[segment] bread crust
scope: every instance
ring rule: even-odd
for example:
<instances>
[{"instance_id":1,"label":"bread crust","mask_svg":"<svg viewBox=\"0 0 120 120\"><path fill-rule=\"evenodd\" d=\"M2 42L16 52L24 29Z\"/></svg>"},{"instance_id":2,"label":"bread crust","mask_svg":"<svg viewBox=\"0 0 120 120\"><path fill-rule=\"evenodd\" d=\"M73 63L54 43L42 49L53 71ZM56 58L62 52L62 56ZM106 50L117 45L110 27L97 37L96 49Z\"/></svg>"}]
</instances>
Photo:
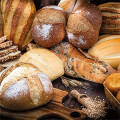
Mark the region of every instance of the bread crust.
<instances>
[{"instance_id":1,"label":"bread crust","mask_svg":"<svg viewBox=\"0 0 120 120\"><path fill-rule=\"evenodd\" d=\"M1 73L0 80L1 85L0 92L0 106L1 106L7 109L12 110L18 111L27 110L43 105L47 103L52 99L53 91L53 87L51 82L47 76L48 75L43 74L37 67L32 64L28 63L17 63L17 64L8 68ZM15 75L16 77L12 79L10 78L9 77L9 81L7 77L12 73L11 77L12 76ZM28 73L24 73L24 71L20 71L20 69L26 69ZM14 72L19 68L19 74ZM28 70L25 68L26 66L28 69ZM31 72L33 73L29 74L27 74ZM34 71L31 71L32 70Z\"/></svg>"},{"instance_id":2,"label":"bread crust","mask_svg":"<svg viewBox=\"0 0 120 120\"><path fill-rule=\"evenodd\" d=\"M112 68L112 67L107 64L103 62L96 61L92 59L88 58L79 51L77 49L67 42L64 42L58 45L55 48L51 49L62 59L64 63L65 73L66 74L70 76L79 78L83 78L87 80L102 84L104 81L107 75L109 75L109 74L117 71Z\"/></svg>"}]
</instances>

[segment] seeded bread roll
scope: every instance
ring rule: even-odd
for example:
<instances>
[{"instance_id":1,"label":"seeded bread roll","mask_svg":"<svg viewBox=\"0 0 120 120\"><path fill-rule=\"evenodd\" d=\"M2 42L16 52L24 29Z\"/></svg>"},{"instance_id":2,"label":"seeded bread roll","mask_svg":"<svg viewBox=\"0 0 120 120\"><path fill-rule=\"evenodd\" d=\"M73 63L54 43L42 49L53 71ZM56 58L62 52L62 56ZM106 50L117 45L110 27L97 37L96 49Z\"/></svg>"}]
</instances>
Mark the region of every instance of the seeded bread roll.
<instances>
[{"instance_id":1,"label":"seeded bread roll","mask_svg":"<svg viewBox=\"0 0 120 120\"><path fill-rule=\"evenodd\" d=\"M53 46L57 44L63 40L65 35L66 18L66 15L62 8L61 8L57 6L47 6L43 8L38 11L33 22L32 29L32 34L33 38L38 45L44 47L48 48Z\"/></svg>"},{"instance_id":2,"label":"seeded bread roll","mask_svg":"<svg viewBox=\"0 0 120 120\"><path fill-rule=\"evenodd\" d=\"M10 110L16 110L18 111L31 109L45 104L49 102L51 100L53 92L53 88L52 84L47 75L43 74L37 67L31 64L27 63L19 63L15 65L10 67L4 71L2 73L0 76L0 106Z\"/></svg>"}]
</instances>

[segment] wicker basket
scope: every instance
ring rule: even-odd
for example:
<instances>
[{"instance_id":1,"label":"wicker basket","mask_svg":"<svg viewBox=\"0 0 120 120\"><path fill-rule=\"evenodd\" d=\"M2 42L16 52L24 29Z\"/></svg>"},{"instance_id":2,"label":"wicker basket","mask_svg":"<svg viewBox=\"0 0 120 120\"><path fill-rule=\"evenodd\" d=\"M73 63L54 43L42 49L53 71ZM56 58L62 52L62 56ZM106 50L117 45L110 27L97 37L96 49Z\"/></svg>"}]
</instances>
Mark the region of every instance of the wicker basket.
<instances>
[{"instance_id":1,"label":"wicker basket","mask_svg":"<svg viewBox=\"0 0 120 120\"><path fill-rule=\"evenodd\" d=\"M115 97L109 90L105 85L104 83L104 86L106 97L112 106L113 108L114 109L118 111L120 111L120 103Z\"/></svg>"}]
</instances>

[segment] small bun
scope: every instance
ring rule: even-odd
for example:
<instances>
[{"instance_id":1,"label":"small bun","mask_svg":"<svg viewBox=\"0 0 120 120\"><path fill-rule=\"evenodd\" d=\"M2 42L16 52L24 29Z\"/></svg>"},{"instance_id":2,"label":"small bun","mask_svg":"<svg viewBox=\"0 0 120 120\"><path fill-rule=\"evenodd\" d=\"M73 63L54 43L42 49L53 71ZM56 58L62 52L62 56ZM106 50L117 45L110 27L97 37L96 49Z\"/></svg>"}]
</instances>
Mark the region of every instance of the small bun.
<instances>
[{"instance_id":1,"label":"small bun","mask_svg":"<svg viewBox=\"0 0 120 120\"><path fill-rule=\"evenodd\" d=\"M120 73L112 73L111 75L107 76L105 81L105 85L111 92L115 94L119 92L120 90Z\"/></svg>"},{"instance_id":2,"label":"small bun","mask_svg":"<svg viewBox=\"0 0 120 120\"><path fill-rule=\"evenodd\" d=\"M0 106L10 110L16 110L18 111L31 109L45 104L49 102L52 98L53 91L53 87L51 82L48 77L48 76L40 72L40 70L35 66L31 64L27 63L19 63L9 68L2 73L0 77L1 84L0 87Z\"/></svg>"},{"instance_id":3,"label":"small bun","mask_svg":"<svg viewBox=\"0 0 120 120\"><path fill-rule=\"evenodd\" d=\"M119 102L120 102L120 91L118 92L116 97Z\"/></svg>"},{"instance_id":4,"label":"small bun","mask_svg":"<svg viewBox=\"0 0 120 120\"><path fill-rule=\"evenodd\" d=\"M66 16L66 15L62 8L58 7L59 6L55 6L51 5L53 6L47 6L43 8L38 11L33 22L32 29L32 34L33 38L38 45L44 47L48 48L54 46L63 40L65 35Z\"/></svg>"}]
</instances>

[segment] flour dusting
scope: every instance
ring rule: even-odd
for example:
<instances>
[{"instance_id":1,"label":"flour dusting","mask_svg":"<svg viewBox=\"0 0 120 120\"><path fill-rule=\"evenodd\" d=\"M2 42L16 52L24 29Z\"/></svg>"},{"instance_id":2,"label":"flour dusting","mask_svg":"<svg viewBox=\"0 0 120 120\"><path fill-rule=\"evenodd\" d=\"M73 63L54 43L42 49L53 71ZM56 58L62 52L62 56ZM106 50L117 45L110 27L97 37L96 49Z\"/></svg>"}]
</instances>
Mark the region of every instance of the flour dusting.
<instances>
[{"instance_id":1,"label":"flour dusting","mask_svg":"<svg viewBox=\"0 0 120 120\"><path fill-rule=\"evenodd\" d=\"M5 91L4 96L8 99L16 99L19 97L17 96L22 96L26 94L27 94L28 90L28 88L27 83L25 79L21 80L12 85Z\"/></svg>"},{"instance_id":2,"label":"flour dusting","mask_svg":"<svg viewBox=\"0 0 120 120\"><path fill-rule=\"evenodd\" d=\"M35 26L36 31L39 31L36 33L36 37L40 38L42 35L43 39L44 40L48 40L50 37L50 33L53 28L54 27L50 24L46 25L47 24L43 24L42 27L39 25Z\"/></svg>"}]
</instances>

